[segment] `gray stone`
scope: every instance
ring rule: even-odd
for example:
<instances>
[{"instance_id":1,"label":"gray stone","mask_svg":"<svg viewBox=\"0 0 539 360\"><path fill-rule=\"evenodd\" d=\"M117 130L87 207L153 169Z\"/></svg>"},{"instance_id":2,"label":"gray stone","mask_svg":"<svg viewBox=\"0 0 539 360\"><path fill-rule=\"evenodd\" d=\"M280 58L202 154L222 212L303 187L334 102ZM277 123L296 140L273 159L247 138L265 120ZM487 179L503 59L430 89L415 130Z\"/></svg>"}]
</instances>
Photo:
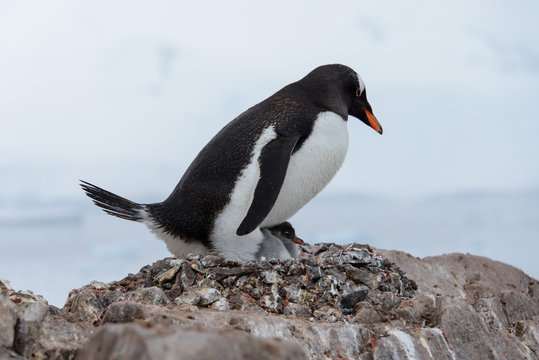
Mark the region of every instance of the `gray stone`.
<instances>
[{"instance_id":1,"label":"gray stone","mask_svg":"<svg viewBox=\"0 0 539 360\"><path fill-rule=\"evenodd\" d=\"M14 291L9 281L4 279L0 278L0 295L7 296L12 292Z\"/></svg>"},{"instance_id":2,"label":"gray stone","mask_svg":"<svg viewBox=\"0 0 539 360\"><path fill-rule=\"evenodd\" d=\"M315 310L313 313L313 315L316 319L330 322L332 323L342 318L342 314L337 308L329 306L324 306Z\"/></svg>"},{"instance_id":3,"label":"gray stone","mask_svg":"<svg viewBox=\"0 0 539 360\"><path fill-rule=\"evenodd\" d=\"M212 304L219 299L221 295L220 291L214 288L202 287L192 287L185 293L176 298L174 302L177 304L187 304L192 305L207 306Z\"/></svg>"},{"instance_id":4,"label":"gray stone","mask_svg":"<svg viewBox=\"0 0 539 360\"><path fill-rule=\"evenodd\" d=\"M268 339L260 338L237 331L223 331L208 329L197 329L174 326L158 326L150 328L129 324L131 325L108 325L102 328L80 351L77 356L77 360L110 359L143 359L148 360L175 359L212 360L216 359L227 360L255 359L264 360L279 360L283 359L294 360L307 359L305 352L298 344L278 339Z\"/></svg>"},{"instance_id":5,"label":"gray stone","mask_svg":"<svg viewBox=\"0 0 539 360\"><path fill-rule=\"evenodd\" d=\"M180 275L176 277L176 283L185 291L196 282L196 275L194 270L191 268L191 264L187 262L184 262L181 266L181 270Z\"/></svg>"},{"instance_id":6,"label":"gray stone","mask_svg":"<svg viewBox=\"0 0 539 360\"><path fill-rule=\"evenodd\" d=\"M510 329L511 333L515 335L519 339L526 350L527 353L531 355L532 354L539 355L539 316L535 316L531 319L518 321L512 325Z\"/></svg>"},{"instance_id":7,"label":"gray stone","mask_svg":"<svg viewBox=\"0 0 539 360\"><path fill-rule=\"evenodd\" d=\"M378 289L379 281L378 276L374 275L369 271L363 268L357 268L353 266L349 265L345 265L346 274L348 278L354 281L358 285L362 284L368 286L372 290Z\"/></svg>"},{"instance_id":8,"label":"gray stone","mask_svg":"<svg viewBox=\"0 0 539 360\"><path fill-rule=\"evenodd\" d=\"M191 289L182 294L174 300L174 303L179 305L183 304L194 305L198 305L201 299L201 294L196 291L192 289Z\"/></svg>"},{"instance_id":9,"label":"gray stone","mask_svg":"<svg viewBox=\"0 0 539 360\"><path fill-rule=\"evenodd\" d=\"M16 334L13 345L14 348L18 353L28 357L31 355L32 349L39 340L41 332L41 327L43 326L43 322L49 310L49 306L45 303L39 302L34 302L22 310L22 314L19 318L16 328Z\"/></svg>"},{"instance_id":10,"label":"gray stone","mask_svg":"<svg viewBox=\"0 0 539 360\"><path fill-rule=\"evenodd\" d=\"M169 262L169 266L172 267L181 266L187 260L183 259L170 259Z\"/></svg>"},{"instance_id":11,"label":"gray stone","mask_svg":"<svg viewBox=\"0 0 539 360\"><path fill-rule=\"evenodd\" d=\"M160 305L166 305L170 303L170 299L166 295L162 289L158 287L150 287L148 288L140 288L128 293L124 294L121 298L123 300L129 300L144 303Z\"/></svg>"},{"instance_id":12,"label":"gray stone","mask_svg":"<svg viewBox=\"0 0 539 360\"><path fill-rule=\"evenodd\" d=\"M305 296L303 295L304 290L303 290L296 284L291 284L283 288L284 295L286 300L294 303L298 303L302 302Z\"/></svg>"},{"instance_id":13,"label":"gray stone","mask_svg":"<svg viewBox=\"0 0 539 360\"><path fill-rule=\"evenodd\" d=\"M201 259L201 264L206 268L216 267L221 266L225 263L225 259L221 256L210 254L211 255L207 255Z\"/></svg>"},{"instance_id":14,"label":"gray stone","mask_svg":"<svg viewBox=\"0 0 539 360\"><path fill-rule=\"evenodd\" d=\"M221 295L220 291L214 288L202 288L199 290L200 296L200 300L199 305L202 306L207 306L212 304L217 301L220 297Z\"/></svg>"},{"instance_id":15,"label":"gray stone","mask_svg":"<svg viewBox=\"0 0 539 360\"><path fill-rule=\"evenodd\" d=\"M343 314L348 314L352 313L357 303L366 299L369 291L369 288L365 286L355 286L345 290L340 298L339 303L340 308Z\"/></svg>"},{"instance_id":16,"label":"gray stone","mask_svg":"<svg viewBox=\"0 0 539 360\"><path fill-rule=\"evenodd\" d=\"M178 265L179 266L175 266L168 270L162 273L155 278L160 285L167 282L172 282L175 280L176 274L180 271L181 267Z\"/></svg>"},{"instance_id":17,"label":"gray stone","mask_svg":"<svg viewBox=\"0 0 539 360\"><path fill-rule=\"evenodd\" d=\"M292 303L288 303L284 309L283 308L283 313L284 315L301 316L309 316L312 314L312 310L307 306L305 305Z\"/></svg>"},{"instance_id":18,"label":"gray stone","mask_svg":"<svg viewBox=\"0 0 539 360\"><path fill-rule=\"evenodd\" d=\"M211 308L215 310L223 311L227 311L230 310L230 304L228 300L224 298L221 297L212 304L211 303Z\"/></svg>"},{"instance_id":19,"label":"gray stone","mask_svg":"<svg viewBox=\"0 0 539 360\"><path fill-rule=\"evenodd\" d=\"M140 304L129 301L123 301L111 304L107 309L102 319L102 323L128 323L143 319L147 316L144 312L144 307Z\"/></svg>"},{"instance_id":20,"label":"gray stone","mask_svg":"<svg viewBox=\"0 0 539 360\"><path fill-rule=\"evenodd\" d=\"M26 360L28 359L24 357L19 355L13 351L3 348L0 347L0 359L3 360Z\"/></svg>"},{"instance_id":21,"label":"gray stone","mask_svg":"<svg viewBox=\"0 0 539 360\"><path fill-rule=\"evenodd\" d=\"M278 284L283 282L282 278L279 276L278 272L274 271L264 271L261 273L262 279L266 284Z\"/></svg>"},{"instance_id":22,"label":"gray stone","mask_svg":"<svg viewBox=\"0 0 539 360\"><path fill-rule=\"evenodd\" d=\"M208 269L209 278L217 281L221 281L226 278L230 276L238 276L241 278L245 275L249 275L254 273L256 271L256 267L248 264L246 266L236 267L231 268L221 267L216 267ZM240 286L242 285L237 285Z\"/></svg>"},{"instance_id":23,"label":"gray stone","mask_svg":"<svg viewBox=\"0 0 539 360\"><path fill-rule=\"evenodd\" d=\"M15 331L15 327L17 320L17 307L7 298L1 295L0 296L0 348L5 347L12 347L14 339Z\"/></svg>"},{"instance_id":24,"label":"gray stone","mask_svg":"<svg viewBox=\"0 0 539 360\"><path fill-rule=\"evenodd\" d=\"M70 323L60 316L50 316L50 308L47 304L40 302L35 302L24 308L17 324L13 348L15 352L25 357L41 359L50 358L73 358L80 347L93 332L93 328L89 325L85 323Z\"/></svg>"},{"instance_id":25,"label":"gray stone","mask_svg":"<svg viewBox=\"0 0 539 360\"><path fill-rule=\"evenodd\" d=\"M105 307L98 296L98 292L91 288L82 288L84 289L73 291L70 295L64 307L65 311L77 314L82 321L91 323L98 320Z\"/></svg>"}]
</instances>

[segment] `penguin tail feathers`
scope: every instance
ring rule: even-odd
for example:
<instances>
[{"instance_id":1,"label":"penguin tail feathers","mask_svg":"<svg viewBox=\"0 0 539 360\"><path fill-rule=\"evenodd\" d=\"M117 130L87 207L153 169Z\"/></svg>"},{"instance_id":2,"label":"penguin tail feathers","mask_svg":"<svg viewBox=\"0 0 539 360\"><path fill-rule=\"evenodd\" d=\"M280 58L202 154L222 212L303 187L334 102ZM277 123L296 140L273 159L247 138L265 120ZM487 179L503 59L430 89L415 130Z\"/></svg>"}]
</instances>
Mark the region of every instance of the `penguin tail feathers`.
<instances>
[{"instance_id":1,"label":"penguin tail feathers","mask_svg":"<svg viewBox=\"0 0 539 360\"><path fill-rule=\"evenodd\" d=\"M103 189L80 179L80 186L85 191L86 195L92 199L94 204L100 207L108 214L124 219L139 222L144 222L146 219L146 210L145 205L134 202Z\"/></svg>"}]
</instances>

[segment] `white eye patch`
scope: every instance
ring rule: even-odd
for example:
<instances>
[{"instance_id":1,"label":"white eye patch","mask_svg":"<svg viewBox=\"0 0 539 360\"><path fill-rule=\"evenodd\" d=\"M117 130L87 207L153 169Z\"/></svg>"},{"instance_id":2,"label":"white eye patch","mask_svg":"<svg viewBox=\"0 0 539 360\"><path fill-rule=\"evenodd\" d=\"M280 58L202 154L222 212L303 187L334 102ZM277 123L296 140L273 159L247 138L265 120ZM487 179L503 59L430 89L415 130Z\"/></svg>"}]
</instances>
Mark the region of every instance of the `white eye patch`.
<instances>
[{"instance_id":1,"label":"white eye patch","mask_svg":"<svg viewBox=\"0 0 539 360\"><path fill-rule=\"evenodd\" d=\"M360 74L356 74L358 79L358 82L360 90L360 95L365 89L365 85L363 81L359 75Z\"/></svg>"}]
</instances>

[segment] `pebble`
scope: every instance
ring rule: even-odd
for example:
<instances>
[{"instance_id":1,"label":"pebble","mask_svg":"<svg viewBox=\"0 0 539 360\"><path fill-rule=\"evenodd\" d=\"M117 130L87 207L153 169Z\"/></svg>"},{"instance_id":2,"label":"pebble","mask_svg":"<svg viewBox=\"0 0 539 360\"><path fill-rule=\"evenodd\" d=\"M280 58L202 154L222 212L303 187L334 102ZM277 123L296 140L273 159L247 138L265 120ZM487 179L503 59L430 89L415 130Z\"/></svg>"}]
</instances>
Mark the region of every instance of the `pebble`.
<instances>
[{"instance_id":1,"label":"pebble","mask_svg":"<svg viewBox=\"0 0 539 360\"><path fill-rule=\"evenodd\" d=\"M138 274L130 274L122 280L108 284L96 283L89 289L95 296L86 298L89 302L106 304L127 299L139 302L167 304L171 302L193 306L206 307L220 311L237 310L282 314L332 322L345 320L351 322L367 317L377 319L391 320L401 302L414 296L417 285L413 281L406 278L404 272L385 259L378 256L366 245L354 244L342 246L333 244L300 245L298 258L284 261L273 260L254 263L242 263L228 260L216 255L203 256L191 254L184 259L164 259L142 268ZM80 305L72 307L72 311L86 311ZM92 318L99 312L97 308L92 310ZM84 300L80 295L76 301Z\"/></svg>"},{"instance_id":2,"label":"pebble","mask_svg":"<svg viewBox=\"0 0 539 360\"><path fill-rule=\"evenodd\" d=\"M346 289L343 293L339 301L339 305L341 310L343 314L348 314L352 313L357 303L366 299L369 291L369 288L365 286L355 286L352 288Z\"/></svg>"},{"instance_id":3,"label":"pebble","mask_svg":"<svg viewBox=\"0 0 539 360\"><path fill-rule=\"evenodd\" d=\"M264 271L261 273L263 281L267 284L275 284L282 283L283 281L276 271L270 270L272 271Z\"/></svg>"},{"instance_id":4,"label":"pebble","mask_svg":"<svg viewBox=\"0 0 539 360\"><path fill-rule=\"evenodd\" d=\"M222 293L218 290L214 288L200 288L199 291L200 296L200 300L199 305L202 306L207 306L212 304L217 301L220 297Z\"/></svg>"},{"instance_id":5,"label":"pebble","mask_svg":"<svg viewBox=\"0 0 539 360\"><path fill-rule=\"evenodd\" d=\"M176 276L176 275L180 270L180 266L175 266L170 269L159 275L158 275L156 279L160 285L166 282L170 282L174 280Z\"/></svg>"},{"instance_id":6,"label":"pebble","mask_svg":"<svg viewBox=\"0 0 539 360\"><path fill-rule=\"evenodd\" d=\"M227 311L230 310L230 304L228 300L222 297L221 297L212 304L211 305L210 307L215 310L223 311Z\"/></svg>"}]
</instances>

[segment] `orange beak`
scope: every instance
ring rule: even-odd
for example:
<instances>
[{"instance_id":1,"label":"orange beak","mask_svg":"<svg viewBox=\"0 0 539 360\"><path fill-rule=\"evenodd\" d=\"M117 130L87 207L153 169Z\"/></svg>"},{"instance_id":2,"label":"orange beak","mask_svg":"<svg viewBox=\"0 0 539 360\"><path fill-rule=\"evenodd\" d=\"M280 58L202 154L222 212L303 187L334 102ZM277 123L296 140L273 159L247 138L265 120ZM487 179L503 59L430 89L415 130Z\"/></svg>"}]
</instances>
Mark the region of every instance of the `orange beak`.
<instances>
[{"instance_id":1,"label":"orange beak","mask_svg":"<svg viewBox=\"0 0 539 360\"><path fill-rule=\"evenodd\" d=\"M301 239L297 237L292 240L292 241L300 245L305 245L305 242Z\"/></svg>"},{"instance_id":2,"label":"orange beak","mask_svg":"<svg viewBox=\"0 0 539 360\"><path fill-rule=\"evenodd\" d=\"M380 134L384 133L383 132L383 130L380 124L374 115L369 111L365 109L365 113L367 117L369 124L372 128Z\"/></svg>"}]
</instances>

